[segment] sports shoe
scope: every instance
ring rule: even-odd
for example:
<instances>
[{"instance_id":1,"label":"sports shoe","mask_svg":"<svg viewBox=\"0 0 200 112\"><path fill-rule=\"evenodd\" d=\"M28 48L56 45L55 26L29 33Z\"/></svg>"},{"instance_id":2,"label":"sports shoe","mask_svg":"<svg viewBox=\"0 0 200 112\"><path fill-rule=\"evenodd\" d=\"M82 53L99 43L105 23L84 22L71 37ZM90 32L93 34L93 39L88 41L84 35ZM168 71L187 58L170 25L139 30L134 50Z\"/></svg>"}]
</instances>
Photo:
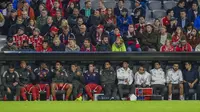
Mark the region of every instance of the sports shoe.
<instances>
[{"instance_id":1,"label":"sports shoe","mask_svg":"<svg viewBox=\"0 0 200 112\"><path fill-rule=\"evenodd\" d=\"M180 100L184 100L184 96L182 94L180 97Z\"/></svg>"},{"instance_id":2,"label":"sports shoe","mask_svg":"<svg viewBox=\"0 0 200 112\"><path fill-rule=\"evenodd\" d=\"M81 95L78 99L77 97L75 101L82 101L83 99Z\"/></svg>"},{"instance_id":3,"label":"sports shoe","mask_svg":"<svg viewBox=\"0 0 200 112\"><path fill-rule=\"evenodd\" d=\"M172 95L169 95L168 98L168 100L172 100Z\"/></svg>"}]
</instances>

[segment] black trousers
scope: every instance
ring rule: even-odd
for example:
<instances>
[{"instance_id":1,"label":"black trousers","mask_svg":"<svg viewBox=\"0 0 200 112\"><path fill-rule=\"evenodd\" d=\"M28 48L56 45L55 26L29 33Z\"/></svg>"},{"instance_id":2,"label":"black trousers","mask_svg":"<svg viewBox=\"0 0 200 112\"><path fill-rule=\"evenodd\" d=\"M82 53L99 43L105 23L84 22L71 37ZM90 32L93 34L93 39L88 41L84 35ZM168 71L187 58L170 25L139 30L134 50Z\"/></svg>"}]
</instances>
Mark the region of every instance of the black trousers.
<instances>
[{"instance_id":1,"label":"black trousers","mask_svg":"<svg viewBox=\"0 0 200 112\"><path fill-rule=\"evenodd\" d=\"M189 84L188 83L184 83L184 91L185 97L186 99L190 99L191 101L193 94L191 94L189 93L189 89L196 89L197 88L197 84L194 85L193 88L190 88Z\"/></svg>"},{"instance_id":2,"label":"black trousers","mask_svg":"<svg viewBox=\"0 0 200 112\"><path fill-rule=\"evenodd\" d=\"M163 96L165 95L165 85L157 84L156 84L152 85L152 86L154 93L155 94L159 94ZM159 93L156 92L159 91Z\"/></svg>"},{"instance_id":3,"label":"black trousers","mask_svg":"<svg viewBox=\"0 0 200 112\"><path fill-rule=\"evenodd\" d=\"M77 98L78 94L83 94L83 91L84 85L79 82L75 82L71 84L73 84L73 90L72 95L73 93L73 99L75 100Z\"/></svg>"},{"instance_id":4,"label":"black trousers","mask_svg":"<svg viewBox=\"0 0 200 112\"><path fill-rule=\"evenodd\" d=\"M128 89L129 93L130 94L134 94L135 92L135 85L133 84L129 85L119 84L118 87L120 98L123 98L124 95L124 91L127 91Z\"/></svg>"},{"instance_id":5,"label":"black trousers","mask_svg":"<svg viewBox=\"0 0 200 112\"><path fill-rule=\"evenodd\" d=\"M117 94L117 88L116 84L105 84L101 86L103 87L105 96L107 96L111 98L112 97L116 98Z\"/></svg>"}]
</instances>

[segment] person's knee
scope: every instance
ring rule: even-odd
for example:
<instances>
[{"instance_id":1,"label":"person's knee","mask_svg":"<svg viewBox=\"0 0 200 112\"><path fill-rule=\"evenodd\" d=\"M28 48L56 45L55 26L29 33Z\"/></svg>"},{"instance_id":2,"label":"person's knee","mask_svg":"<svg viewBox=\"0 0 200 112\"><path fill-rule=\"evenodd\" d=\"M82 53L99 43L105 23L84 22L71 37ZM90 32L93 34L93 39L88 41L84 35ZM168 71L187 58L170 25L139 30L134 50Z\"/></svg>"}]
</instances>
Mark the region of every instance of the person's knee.
<instances>
[{"instance_id":1,"label":"person's knee","mask_svg":"<svg viewBox=\"0 0 200 112\"><path fill-rule=\"evenodd\" d=\"M70 90L71 89L73 88L73 85L71 84L68 85Z\"/></svg>"},{"instance_id":2,"label":"person's knee","mask_svg":"<svg viewBox=\"0 0 200 112\"><path fill-rule=\"evenodd\" d=\"M183 89L183 84L179 84L179 88L182 89Z\"/></svg>"}]
</instances>

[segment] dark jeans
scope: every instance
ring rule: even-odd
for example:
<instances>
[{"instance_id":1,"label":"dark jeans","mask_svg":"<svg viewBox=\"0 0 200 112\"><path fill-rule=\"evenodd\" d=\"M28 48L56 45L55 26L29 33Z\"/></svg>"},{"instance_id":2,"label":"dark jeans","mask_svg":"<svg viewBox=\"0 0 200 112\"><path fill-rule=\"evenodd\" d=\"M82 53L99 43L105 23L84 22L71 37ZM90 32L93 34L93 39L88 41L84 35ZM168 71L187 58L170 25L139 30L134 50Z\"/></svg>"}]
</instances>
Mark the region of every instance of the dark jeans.
<instances>
[{"instance_id":1,"label":"dark jeans","mask_svg":"<svg viewBox=\"0 0 200 112\"><path fill-rule=\"evenodd\" d=\"M101 86L103 87L105 96L107 96L111 98L112 97L116 98L117 94L117 86L114 84L106 84Z\"/></svg>"},{"instance_id":2,"label":"dark jeans","mask_svg":"<svg viewBox=\"0 0 200 112\"><path fill-rule=\"evenodd\" d=\"M130 91L129 92L129 94L134 94L135 92L135 85L133 84L129 85L119 84L118 87L120 98L123 98L124 92L126 90Z\"/></svg>"},{"instance_id":3,"label":"dark jeans","mask_svg":"<svg viewBox=\"0 0 200 112\"><path fill-rule=\"evenodd\" d=\"M159 94L160 93L160 95L164 96L165 94L165 85L157 84L156 84L152 85L152 86L154 93L155 94ZM159 93L157 93L157 89L159 92Z\"/></svg>"},{"instance_id":4,"label":"dark jeans","mask_svg":"<svg viewBox=\"0 0 200 112\"><path fill-rule=\"evenodd\" d=\"M190 94L189 91L191 89L196 89L197 88L197 84L194 85L193 88L190 88L189 84L188 83L184 83L184 91L185 97L186 99L190 99L191 101L193 94Z\"/></svg>"},{"instance_id":5,"label":"dark jeans","mask_svg":"<svg viewBox=\"0 0 200 112\"><path fill-rule=\"evenodd\" d=\"M82 95L83 94L83 90L84 86L83 84L76 82L71 83L73 84L73 93L72 91L73 95L73 99L75 100L76 99L78 95Z\"/></svg>"}]
</instances>

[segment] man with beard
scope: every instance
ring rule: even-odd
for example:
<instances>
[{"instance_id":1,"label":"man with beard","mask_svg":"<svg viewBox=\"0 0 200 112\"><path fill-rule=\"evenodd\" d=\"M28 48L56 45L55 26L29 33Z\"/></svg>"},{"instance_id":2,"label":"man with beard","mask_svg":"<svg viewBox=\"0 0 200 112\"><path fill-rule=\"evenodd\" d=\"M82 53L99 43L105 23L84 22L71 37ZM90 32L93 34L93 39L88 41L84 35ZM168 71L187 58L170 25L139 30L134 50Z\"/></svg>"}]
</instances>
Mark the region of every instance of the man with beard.
<instances>
[{"instance_id":1,"label":"man with beard","mask_svg":"<svg viewBox=\"0 0 200 112\"><path fill-rule=\"evenodd\" d=\"M29 45L34 46L32 47L36 50L37 47L41 47L42 45L42 43L44 39L41 35L38 34L40 34L40 30L37 28L36 27L33 31L33 35L31 37L30 35L29 41Z\"/></svg>"},{"instance_id":2,"label":"man with beard","mask_svg":"<svg viewBox=\"0 0 200 112\"><path fill-rule=\"evenodd\" d=\"M99 51L111 51L111 47L109 43L109 37L108 36L104 36L101 42L102 43L97 44L96 48L98 52Z\"/></svg>"}]
</instances>

